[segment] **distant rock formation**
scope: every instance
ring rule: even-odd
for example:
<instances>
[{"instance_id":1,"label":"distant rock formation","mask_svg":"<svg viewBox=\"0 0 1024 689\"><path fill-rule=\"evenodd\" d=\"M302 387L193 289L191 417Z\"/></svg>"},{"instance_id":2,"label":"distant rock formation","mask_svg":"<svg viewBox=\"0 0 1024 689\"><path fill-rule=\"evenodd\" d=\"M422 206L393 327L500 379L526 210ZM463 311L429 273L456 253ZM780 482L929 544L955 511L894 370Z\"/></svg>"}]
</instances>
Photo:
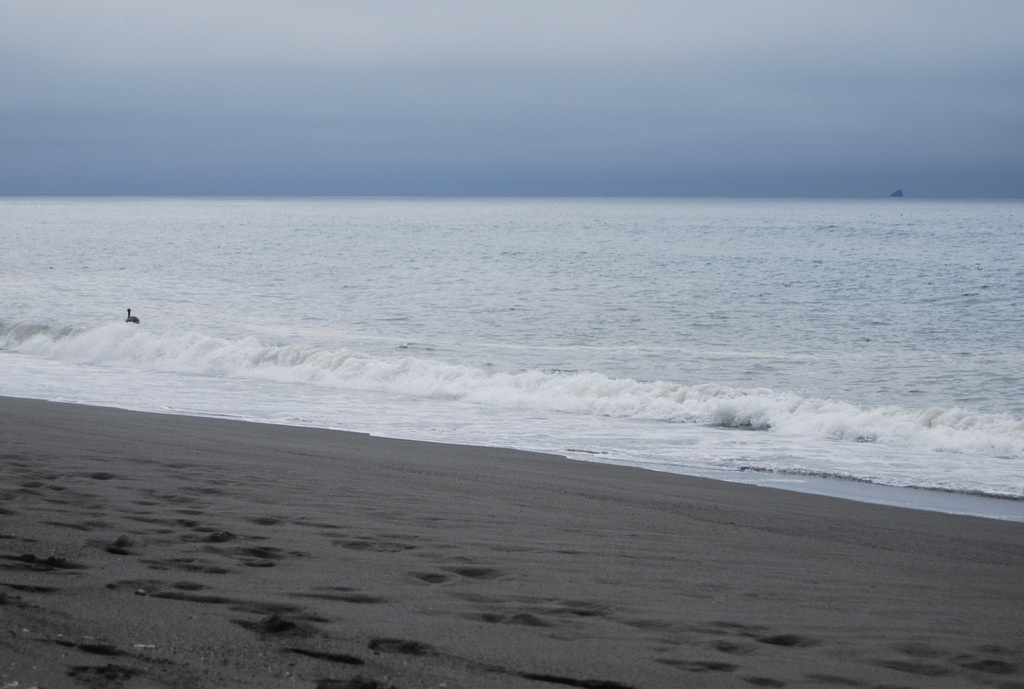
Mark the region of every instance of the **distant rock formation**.
<instances>
[{"instance_id":1,"label":"distant rock formation","mask_svg":"<svg viewBox=\"0 0 1024 689\"><path fill-rule=\"evenodd\" d=\"M898 189L891 194L889 195L892 197L903 197L904 195L902 189Z\"/></svg>"}]
</instances>

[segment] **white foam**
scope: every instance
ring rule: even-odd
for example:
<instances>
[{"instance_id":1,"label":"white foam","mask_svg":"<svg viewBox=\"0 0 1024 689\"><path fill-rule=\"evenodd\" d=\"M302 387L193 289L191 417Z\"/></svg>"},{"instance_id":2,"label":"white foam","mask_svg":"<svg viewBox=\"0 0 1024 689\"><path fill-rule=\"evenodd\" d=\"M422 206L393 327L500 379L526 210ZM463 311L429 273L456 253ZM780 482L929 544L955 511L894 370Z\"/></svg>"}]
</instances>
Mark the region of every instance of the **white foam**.
<instances>
[{"instance_id":1,"label":"white foam","mask_svg":"<svg viewBox=\"0 0 1024 689\"><path fill-rule=\"evenodd\" d=\"M928 450L937 453L967 453L1018 464L1024 459L1024 421L1006 415L982 413L958 408L913 409L894 406L867 406L839 400L806 398L790 392L759 388L742 389L711 383L690 385L672 381L643 381L609 377L597 372L495 371L414 356L382 356L346 349L326 349L303 344L266 344L251 336L234 340L194 332L170 333L116 323L95 328L59 327L28 323L0 324L0 348L67 363L312 385L338 389L362 390L441 400L456 400L498 408L561 412L581 415L768 431L780 435Z\"/></svg>"}]
</instances>

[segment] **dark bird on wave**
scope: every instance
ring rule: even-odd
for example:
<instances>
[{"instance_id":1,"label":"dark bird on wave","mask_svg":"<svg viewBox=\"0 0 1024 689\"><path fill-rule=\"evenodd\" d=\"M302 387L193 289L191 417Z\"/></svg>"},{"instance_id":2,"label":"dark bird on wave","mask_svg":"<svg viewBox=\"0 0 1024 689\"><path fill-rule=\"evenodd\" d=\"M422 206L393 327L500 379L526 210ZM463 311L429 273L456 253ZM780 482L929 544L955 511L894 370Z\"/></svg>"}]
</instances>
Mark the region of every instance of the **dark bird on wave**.
<instances>
[{"instance_id":1,"label":"dark bird on wave","mask_svg":"<svg viewBox=\"0 0 1024 689\"><path fill-rule=\"evenodd\" d=\"M126 319L126 323L134 323L138 324L141 321L136 317L131 315L131 308L127 309L128 315Z\"/></svg>"}]
</instances>

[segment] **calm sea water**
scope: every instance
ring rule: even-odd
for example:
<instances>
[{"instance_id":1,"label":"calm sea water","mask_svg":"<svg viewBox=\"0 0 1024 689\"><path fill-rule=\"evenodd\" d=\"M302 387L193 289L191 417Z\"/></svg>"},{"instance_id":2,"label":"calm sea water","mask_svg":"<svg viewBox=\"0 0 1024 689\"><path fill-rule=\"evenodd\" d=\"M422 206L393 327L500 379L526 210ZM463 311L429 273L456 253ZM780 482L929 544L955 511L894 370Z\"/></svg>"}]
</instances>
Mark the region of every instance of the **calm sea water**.
<instances>
[{"instance_id":1,"label":"calm sea water","mask_svg":"<svg viewBox=\"0 0 1024 689\"><path fill-rule=\"evenodd\" d=\"M380 435L551 451L570 457L880 499L888 486L918 488L917 495L1001 496L999 509L1024 514L1024 203L1011 201L797 200L69 199L0 198L0 394L371 432ZM143 321L137 327L123 322L128 307Z\"/></svg>"}]
</instances>

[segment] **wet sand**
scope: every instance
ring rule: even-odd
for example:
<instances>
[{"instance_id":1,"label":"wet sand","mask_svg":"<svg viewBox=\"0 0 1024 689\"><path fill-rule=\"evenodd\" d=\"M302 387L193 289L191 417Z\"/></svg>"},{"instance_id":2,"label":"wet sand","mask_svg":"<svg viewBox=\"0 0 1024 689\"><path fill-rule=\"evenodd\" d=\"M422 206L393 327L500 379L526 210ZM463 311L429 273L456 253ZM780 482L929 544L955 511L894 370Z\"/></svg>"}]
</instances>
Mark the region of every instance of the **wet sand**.
<instances>
[{"instance_id":1,"label":"wet sand","mask_svg":"<svg viewBox=\"0 0 1024 689\"><path fill-rule=\"evenodd\" d=\"M506 450L389 440L355 434L0 398L0 687L317 687L321 689L504 688L851 687L1024 687L1024 524L888 507Z\"/></svg>"}]
</instances>

